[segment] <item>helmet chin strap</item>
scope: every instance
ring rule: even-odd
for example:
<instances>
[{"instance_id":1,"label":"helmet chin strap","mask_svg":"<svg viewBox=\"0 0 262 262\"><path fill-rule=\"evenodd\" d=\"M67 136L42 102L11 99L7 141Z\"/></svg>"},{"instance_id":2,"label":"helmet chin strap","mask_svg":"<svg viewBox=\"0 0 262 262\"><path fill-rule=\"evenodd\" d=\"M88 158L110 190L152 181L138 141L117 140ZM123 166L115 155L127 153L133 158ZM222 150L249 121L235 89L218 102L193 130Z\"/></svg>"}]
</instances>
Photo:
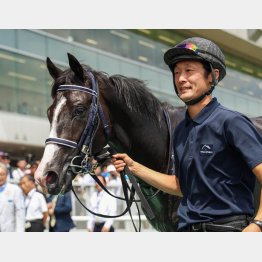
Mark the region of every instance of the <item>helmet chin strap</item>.
<instances>
[{"instance_id":1,"label":"helmet chin strap","mask_svg":"<svg viewBox=\"0 0 262 262\"><path fill-rule=\"evenodd\" d=\"M211 86L209 90L198 97L194 99L188 101L184 101L184 102L187 106L194 105L198 103L202 100L207 96L211 94L213 91L218 82L218 81L215 76L214 69L211 63L210 65L211 69L212 81ZM177 89L175 85L175 83L174 82L175 90L176 91L178 98L179 96Z\"/></svg>"},{"instance_id":2,"label":"helmet chin strap","mask_svg":"<svg viewBox=\"0 0 262 262\"><path fill-rule=\"evenodd\" d=\"M197 104L199 102L204 99L204 98L212 93L215 87L213 84L212 84L209 90L200 96L198 98L187 101L184 101L184 103L188 106Z\"/></svg>"}]
</instances>

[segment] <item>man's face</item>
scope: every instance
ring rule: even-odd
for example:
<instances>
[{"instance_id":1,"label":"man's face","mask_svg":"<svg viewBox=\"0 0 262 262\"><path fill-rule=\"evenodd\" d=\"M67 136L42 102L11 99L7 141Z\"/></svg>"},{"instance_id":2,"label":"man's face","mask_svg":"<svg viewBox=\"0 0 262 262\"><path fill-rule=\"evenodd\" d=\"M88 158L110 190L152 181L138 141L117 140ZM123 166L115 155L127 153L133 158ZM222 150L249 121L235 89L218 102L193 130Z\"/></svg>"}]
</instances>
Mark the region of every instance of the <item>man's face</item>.
<instances>
[{"instance_id":1,"label":"man's face","mask_svg":"<svg viewBox=\"0 0 262 262\"><path fill-rule=\"evenodd\" d=\"M3 163L7 165L10 164L11 160L9 157L4 157L3 159Z\"/></svg>"},{"instance_id":2,"label":"man's face","mask_svg":"<svg viewBox=\"0 0 262 262\"><path fill-rule=\"evenodd\" d=\"M22 170L24 170L27 164L28 163L24 160L20 160L17 162L17 166Z\"/></svg>"},{"instance_id":3,"label":"man's face","mask_svg":"<svg viewBox=\"0 0 262 262\"><path fill-rule=\"evenodd\" d=\"M5 169L4 171L4 169L0 167L0 186L1 186L5 183L7 179L7 174Z\"/></svg>"},{"instance_id":4,"label":"man's face","mask_svg":"<svg viewBox=\"0 0 262 262\"><path fill-rule=\"evenodd\" d=\"M34 184L33 181L29 180L27 177L23 177L23 179L22 177L19 184L24 194L26 195L34 188Z\"/></svg>"},{"instance_id":5,"label":"man's face","mask_svg":"<svg viewBox=\"0 0 262 262\"><path fill-rule=\"evenodd\" d=\"M177 63L174 69L174 72L175 82L180 99L185 102L197 98L208 90L212 81L212 77L210 73L207 77L206 72L203 66L203 64L197 61L182 61Z\"/></svg>"}]
</instances>

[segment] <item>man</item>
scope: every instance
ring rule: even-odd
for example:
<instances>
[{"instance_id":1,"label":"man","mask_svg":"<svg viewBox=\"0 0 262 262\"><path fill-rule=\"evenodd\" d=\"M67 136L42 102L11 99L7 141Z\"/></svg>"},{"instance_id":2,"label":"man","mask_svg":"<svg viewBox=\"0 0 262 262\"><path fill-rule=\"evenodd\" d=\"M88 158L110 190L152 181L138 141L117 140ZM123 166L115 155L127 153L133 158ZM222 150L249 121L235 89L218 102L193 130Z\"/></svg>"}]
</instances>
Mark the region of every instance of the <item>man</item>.
<instances>
[{"instance_id":1,"label":"man","mask_svg":"<svg viewBox=\"0 0 262 262\"><path fill-rule=\"evenodd\" d=\"M26 174L26 170L27 162L25 159L19 159L16 164L17 167L13 172L14 183L19 184L21 178Z\"/></svg>"},{"instance_id":2,"label":"man","mask_svg":"<svg viewBox=\"0 0 262 262\"><path fill-rule=\"evenodd\" d=\"M96 183L96 190L92 195L90 201L91 206L91 210L96 213L111 216L115 216L117 207L116 199L111 196L101 188L99 184ZM89 219L87 225L88 231L91 232L114 232L114 228L113 225L114 219L112 218L105 218L93 215L94 214L89 213ZM106 180L104 176L98 175L98 178L105 187L106 187Z\"/></svg>"},{"instance_id":3,"label":"man","mask_svg":"<svg viewBox=\"0 0 262 262\"><path fill-rule=\"evenodd\" d=\"M7 182L8 172L6 166L2 163L0 163L0 232L24 232L25 214L24 201L21 189L16 185L11 184Z\"/></svg>"},{"instance_id":4,"label":"man","mask_svg":"<svg viewBox=\"0 0 262 262\"><path fill-rule=\"evenodd\" d=\"M4 164L6 165L8 172L8 182L13 183L14 183L13 170L12 166L11 165L11 160L9 154L5 152L4 155Z\"/></svg>"},{"instance_id":5,"label":"man","mask_svg":"<svg viewBox=\"0 0 262 262\"><path fill-rule=\"evenodd\" d=\"M13 170L10 164L11 162L11 160L9 154L6 152L0 151L0 162L4 164L6 167L8 171L8 175L7 182L14 183Z\"/></svg>"},{"instance_id":6,"label":"man","mask_svg":"<svg viewBox=\"0 0 262 262\"><path fill-rule=\"evenodd\" d=\"M75 227L74 223L71 216L72 208L72 201L71 190L63 195L58 195L48 197L47 203L49 216L50 216L49 225L49 232L67 232L72 231Z\"/></svg>"},{"instance_id":7,"label":"man","mask_svg":"<svg viewBox=\"0 0 262 262\"><path fill-rule=\"evenodd\" d=\"M133 174L155 187L168 193L182 196L182 200L178 210L179 222L178 231L247 231L262 232L262 202L260 198L260 208L252 221L249 219L254 216L253 193L255 182L255 175L262 184L262 139L249 119L239 113L230 110L220 105L216 98L212 98L212 93L217 83L223 79L226 74L225 57L217 45L206 39L194 37L185 40L165 53L164 58L172 73L175 91L178 96L187 106L186 118L175 128L173 147L174 145L176 176L171 176L156 172L134 161L125 154L114 154L114 164L118 172L122 171L126 164Z\"/></svg>"},{"instance_id":8,"label":"man","mask_svg":"<svg viewBox=\"0 0 262 262\"><path fill-rule=\"evenodd\" d=\"M43 232L44 230L48 215L47 208L47 204L43 194L36 191L36 187L34 179L35 178L28 174L22 177L20 181L20 187L22 188L23 192L25 195L25 202L26 216L25 231L27 232Z\"/></svg>"}]
</instances>

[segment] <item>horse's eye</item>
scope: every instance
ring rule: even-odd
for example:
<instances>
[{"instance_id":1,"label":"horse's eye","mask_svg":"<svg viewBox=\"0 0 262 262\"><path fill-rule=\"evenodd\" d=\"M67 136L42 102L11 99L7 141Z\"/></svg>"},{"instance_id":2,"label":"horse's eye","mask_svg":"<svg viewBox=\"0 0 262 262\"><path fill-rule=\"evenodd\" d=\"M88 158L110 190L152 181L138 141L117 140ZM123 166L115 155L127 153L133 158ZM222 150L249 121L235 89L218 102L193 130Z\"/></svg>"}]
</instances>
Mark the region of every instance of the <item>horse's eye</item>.
<instances>
[{"instance_id":1,"label":"horse's eye","mask_svg":"<svg viewBox=\"0 0 262 262\"><path fill-rule=\"evenodd\" d=\"M75 115L73 116L82 116L84 114L85 110L85 108L83 107L76 107L74 110L73 114Z\"/></svg>"}]
</instances>

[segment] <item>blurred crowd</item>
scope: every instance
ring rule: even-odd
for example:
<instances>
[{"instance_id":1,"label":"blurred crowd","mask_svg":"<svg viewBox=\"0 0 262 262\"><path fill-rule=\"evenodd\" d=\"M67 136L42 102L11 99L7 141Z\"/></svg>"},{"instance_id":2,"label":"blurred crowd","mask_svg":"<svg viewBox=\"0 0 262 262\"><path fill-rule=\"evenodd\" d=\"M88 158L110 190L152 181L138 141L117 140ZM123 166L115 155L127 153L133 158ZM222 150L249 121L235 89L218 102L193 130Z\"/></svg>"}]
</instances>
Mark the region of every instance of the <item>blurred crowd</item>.
<instances>
[{"instance_id":1,"label":"blurred crowd","mask_svg":"<svg viewBox=\"0 0 262 262\"><path fill-rule=\"evenodd\" d=\"M0 232L42 232L46 231L53 232L67 232L76 230L76 226L72 218L72 195L71 191L64 194L55 196L44 194L41 188L35 183L34 176L36 170L41 160L28 161L27 157L21 158L14 162L14 166L11 166L11 156L6 152L0 150ZM86 197L85 202L93 212L109 216L114 216L120 208L117 200L105 192L101 186L89 175L77 175L74 182L78 189L78 193L82 193L84 187L93 188ZM121 180L119 175L110 161L96 168L95 173L104 187L108 188L113 195L119 196L122 194L121 189ZM88 232L114 232L114 219L97 216L87 212L88 218L86 227Z\"/></svg>"}]
</instances>

